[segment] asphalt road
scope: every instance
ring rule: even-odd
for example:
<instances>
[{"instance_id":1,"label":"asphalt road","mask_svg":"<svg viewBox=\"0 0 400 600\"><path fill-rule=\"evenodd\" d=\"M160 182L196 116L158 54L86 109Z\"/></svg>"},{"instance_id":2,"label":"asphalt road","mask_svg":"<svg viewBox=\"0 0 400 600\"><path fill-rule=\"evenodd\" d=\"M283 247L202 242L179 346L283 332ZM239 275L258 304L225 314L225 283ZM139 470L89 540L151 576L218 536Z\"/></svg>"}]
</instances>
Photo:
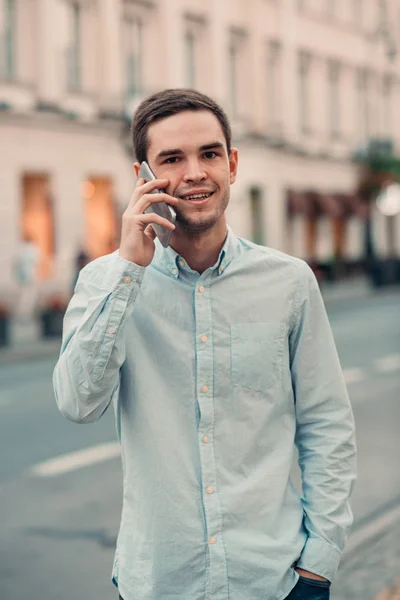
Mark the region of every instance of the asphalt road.
<instances>
[{"instance_id":1,"label":"asphalt road","mask_svg":"<svg viewBox=\"0 0 400 600\"><path fill-rule=\"evenodd\" d=\"M117 597L110 581L114 544L118 528L121 504L121 471L119 459L115 457L115 434L112 410L107 412L96 424L78 426L63 419L58 412L52 394L51 374L56 358L0 367L0 600L106 600ZM359 475L353 498L355 521L352 535L379 520L400 504L400 472L398 465L400 446L398 431L400 420L400 296L390 296L345 302L330 306L328 310L355 414L359 457ZM105 443L103 461L76 469L80 457L86 460L88 455L79 454L66 462L47 463L43 461ZM370 600L364 593L361 600Z\"/></svg>"}]
</instances>

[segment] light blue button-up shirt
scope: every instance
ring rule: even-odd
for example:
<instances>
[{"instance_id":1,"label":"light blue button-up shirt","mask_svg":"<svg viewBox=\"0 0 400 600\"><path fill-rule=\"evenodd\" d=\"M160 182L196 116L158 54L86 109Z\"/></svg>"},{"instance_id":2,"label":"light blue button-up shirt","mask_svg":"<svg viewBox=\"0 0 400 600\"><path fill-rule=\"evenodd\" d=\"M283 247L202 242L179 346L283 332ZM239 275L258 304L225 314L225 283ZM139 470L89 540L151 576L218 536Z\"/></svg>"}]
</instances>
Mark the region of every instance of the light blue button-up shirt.
<instances>
[{"instance_id":1,"label":"light blue button-up shirt","mask_svg":"<svg viewBox=\"0 0 400 600\"><path fill-rule=\"evenodd\" d=\"M124 477L123 509L112 576L124 600L283 600L299 579L294 564L332 580L352 519L349 498L355 475L355 449L353 416L325 309L313 273L303 261L236 237L230 229L216 264L199 275L171 248L165 249L158 243L152 264L146 269L121 258L117 252L96 260L83 269L65 318L61 354L53 376L58 407L66 417L79 423L98 420L113 400L121 449ZM303 478L303 497L299 495L289 478L296 444Z\"/></svg>"}]
</instances>

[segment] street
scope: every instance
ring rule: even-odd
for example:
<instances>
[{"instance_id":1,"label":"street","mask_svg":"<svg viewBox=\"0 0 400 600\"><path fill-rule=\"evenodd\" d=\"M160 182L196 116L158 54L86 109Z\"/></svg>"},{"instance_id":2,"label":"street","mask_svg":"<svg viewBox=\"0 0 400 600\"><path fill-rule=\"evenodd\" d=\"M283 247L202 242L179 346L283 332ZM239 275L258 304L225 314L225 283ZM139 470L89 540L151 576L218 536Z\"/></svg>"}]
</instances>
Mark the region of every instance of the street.
<instances>
[{"instance_id":1,"label":"street","mask_svg":"<svg viewBox=\"0 0 400 600\"><path fill-rule=\"evenodd\" d=\"M2 458L0 465L0 600L107 600L117 597L110 580L114 547L120 516L122 480L112 409L92 425L76 425L65 420L59 413L53 397L51 375L57 357L18 364L0 366L0 451ZM398 467L400 450L400 297L394 293L355 301L350 299L327 307L356 419L359 474L352 501L355 521L349 540L349 552L345 554L331 594L334 600L374 600L377 594L393 583L400 574L400 471Z\"/></svg>"}]
</instances>

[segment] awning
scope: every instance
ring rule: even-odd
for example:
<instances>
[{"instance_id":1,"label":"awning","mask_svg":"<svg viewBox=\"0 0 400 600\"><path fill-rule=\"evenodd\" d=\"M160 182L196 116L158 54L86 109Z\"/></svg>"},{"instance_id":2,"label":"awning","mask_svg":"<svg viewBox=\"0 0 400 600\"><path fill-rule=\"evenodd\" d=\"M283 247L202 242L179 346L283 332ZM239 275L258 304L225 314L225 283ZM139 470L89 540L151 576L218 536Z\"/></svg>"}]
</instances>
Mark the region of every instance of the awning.
<instances>
[{"instance_id":1,"label":"awning","mask_svg":"<svg viewBox=\"0 0 400 600\"><path fill-rule=\"evenodd\" d=\"M327 194L318 194L318 201L320 206L320 210L321 214L333 218L343 218L347 211L347 207L345 203L341 201L338 195L326 193Z\"/></svg>"},{"instance_id":2,"label":"awning","mask_svg":"<svg viewBox=\"0 0 400 600\"><path fill-rule=\"evenodd\" d=\"M313 217L317 216L317 207L315 203L314 199L309 192L300 191L289 189L287 192L287 206L288 214L291 216L298 214L307 215L305 216Z\"/></svg>"},{"instance_id":3,"label":"awning","mask_svg":"<svg viewBox=\"0 0 400 600\"><path fill-rule=\"evenodd\" d=\"M338 200L345 208L345 217L359 216L363 216L363 203L362 199L357 193L349 194L343 193L339 193L335 195L338 199Z\"/></svg>"},{"instance_id":4,"label":"awning","mask_svg":"<svg viewBox=\"0 0 400 600\"><path fill-rule=\"evenodd\" d=\"M341 193L321 193L314 190L308 190L302 191L289 189L287 193L287 207L289 216L299 214L313 218L320 216L326 216L335 219L344 219L353 216L361 216L363 207L361 199L357 194Z\"/></svg>"}]
</instances>

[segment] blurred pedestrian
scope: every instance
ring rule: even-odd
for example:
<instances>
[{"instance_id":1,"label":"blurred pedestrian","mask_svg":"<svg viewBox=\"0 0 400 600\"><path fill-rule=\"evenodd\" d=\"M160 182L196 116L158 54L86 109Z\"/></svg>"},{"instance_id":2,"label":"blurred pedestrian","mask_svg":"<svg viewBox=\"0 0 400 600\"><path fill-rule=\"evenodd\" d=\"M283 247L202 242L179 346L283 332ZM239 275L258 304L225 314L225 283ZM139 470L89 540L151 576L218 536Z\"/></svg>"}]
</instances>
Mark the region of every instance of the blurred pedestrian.
<instances>
[{"instance_id":1,"label":"blurred pedestrian","mask_svg":"<svg viewBox=\"0 0 400 600\"><path fill-rule=\"evenodd\" d=\"M14 262L14 275L18 290L17 300L15 310L17 317L29 319L33 318L38 298L38 271L40 260L40 251L36 243L30 235L25 234L22 239L17 251Z\"/></svg>"},{"instance_id":2,"label":"blurred pedestrian","mask_svg":"<svg viewBox=\"0 0 400 600\"><path fill-rule=\"evenodd\" d=\"M224 216L238 164L238 151L231 147L231 130L225 114L213 100L193 90L165 90L145 100L136 111L133 123L136 174L145 159L158 178L149 182L139 179L123 218L120 251L95 260L82 271L65 318L61 354L53 376L57 403L64 416L81 424L97 420L114 401L124 469L123 509L112 577L123 600L151 598L274 600L326 599L352 519L349 498L355 476L355 449L353 416L332 335L318 286L312 271L303 261L235 236ZM303 496L296 491L289 478L296 444L303 478ZM145 213L151 204L164 202L176 210L176 227L155 212ZM157 238L152 223L173 231L169 247L164 247Z\"/></svg>"},{"instance_id":3,"label":"blurred pedestrian","mask_svg":"<svg viewBox=\"0 0 400 600\"><path fill-rule=\"evenodd\" d=\"M74 265L75 269L74 270L74 275L72 285L72 292L74 292L75 287L79 277L80 271L90 262L90 258L88 254L84 248L80 248L77 253L75 258Z\"/></svg>"}]
</instances>

